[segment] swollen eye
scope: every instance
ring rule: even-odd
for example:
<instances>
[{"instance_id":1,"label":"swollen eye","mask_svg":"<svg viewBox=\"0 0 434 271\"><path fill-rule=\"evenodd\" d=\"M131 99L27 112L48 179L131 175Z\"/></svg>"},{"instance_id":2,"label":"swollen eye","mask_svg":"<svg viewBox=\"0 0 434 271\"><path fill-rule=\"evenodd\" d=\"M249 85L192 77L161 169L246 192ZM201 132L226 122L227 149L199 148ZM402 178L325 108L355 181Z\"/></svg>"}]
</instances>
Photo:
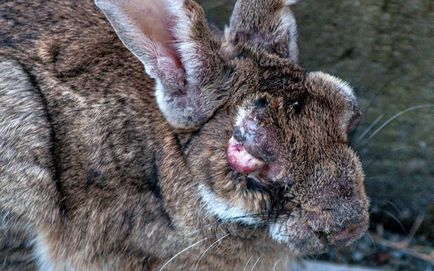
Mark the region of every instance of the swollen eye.
<instances>
[{"instance_id":1,"label":"swollen eye","mask_svg":"<svg viewBox=\"0 0 434 271\"><path fill-rule=\"evenodd\" d=\"M243 142L238 141L233 137L229 140L226 152L227 160L228 164L230 165L232 169L240 173L246 174L254 172L259 170L265 167L266 163L262 160L251 155L246 149Z\"/></svg>"}]
</instances>

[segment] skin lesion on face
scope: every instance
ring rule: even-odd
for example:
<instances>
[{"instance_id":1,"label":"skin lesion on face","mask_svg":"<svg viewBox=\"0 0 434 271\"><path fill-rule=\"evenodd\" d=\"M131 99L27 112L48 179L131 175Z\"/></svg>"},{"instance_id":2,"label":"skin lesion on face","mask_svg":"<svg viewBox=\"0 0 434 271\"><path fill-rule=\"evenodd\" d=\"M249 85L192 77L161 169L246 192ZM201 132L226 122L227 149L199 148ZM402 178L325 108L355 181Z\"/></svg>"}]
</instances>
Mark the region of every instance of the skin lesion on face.
<instances>
[{"instance_id":1,"label":"skin lesion on face","mask_svg":"<svg viewBox=\"0 0 434 271\"><path fill-rule=\"evenodd\" d=\"M354 153L346 144L341 144L341 136L346 134L346 114L353 114L351 104L356 102L351 88L345 82L320 72L306 77L303 99L298 102L299 93L283 95L279 92L246 96L235 106L232 125L225 147L226 164L220 166L237 178L229 178L213 184L213 189L207 189L207 184L203 185L200 192L207 211L222 221L240 223L240 226L266 225L269 236L278 243L285 246L295 255L309 255L323 252L330 246L344 246L361 237L366 230L368 219L366 197L363 187L363 174L358 157ZM259 198L246 196L254 193L264 195L262 204L253 203ZM279 124L270 118L269 112L278 112ZM325 121L324 116L333 116L334 121ZM282 101L289 106L285 108L281 107ZM226 190L220 189L218 185L225 186ZM346 189L333 189L333 187L343 187Z\"/></svg>"},{"instance_id":2,"label":"skin lesion on face","mask_svg":"<svg viewBox=\"0 0 434 271\"><path fill-rule=\"evenodd\" d=\"M238 141L233 137L229 140L228 147L226 152L228 163L232 169L236 171L244 174L248 174L259 170L265 167L265 162L260 159L253 156L253 155L249 154L242 142Z\"/></svg>"}]
</instances>

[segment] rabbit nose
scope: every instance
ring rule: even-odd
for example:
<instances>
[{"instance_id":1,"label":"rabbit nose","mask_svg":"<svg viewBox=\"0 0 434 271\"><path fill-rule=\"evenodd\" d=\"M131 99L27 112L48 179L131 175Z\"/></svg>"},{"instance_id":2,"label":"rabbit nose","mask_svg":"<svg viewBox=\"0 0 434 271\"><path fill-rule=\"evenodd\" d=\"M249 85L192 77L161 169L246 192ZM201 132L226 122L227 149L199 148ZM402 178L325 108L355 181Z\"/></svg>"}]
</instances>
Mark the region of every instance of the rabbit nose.
<instances>
[{"instance_id":1,"label":"rabbit nose","mask_svg":"<svg viewBox=\"0 0 434 271\"><path fill-rule=\"evenodd\" d=\"M363 223L358 223L360 224L350 224L348 225L343 229L337 232L329 234L328 239L331 244L337 247L341 247L349 245L352 242L360 238L365 232L367 228L367 224Z\"/></svg>"}]
</instances>

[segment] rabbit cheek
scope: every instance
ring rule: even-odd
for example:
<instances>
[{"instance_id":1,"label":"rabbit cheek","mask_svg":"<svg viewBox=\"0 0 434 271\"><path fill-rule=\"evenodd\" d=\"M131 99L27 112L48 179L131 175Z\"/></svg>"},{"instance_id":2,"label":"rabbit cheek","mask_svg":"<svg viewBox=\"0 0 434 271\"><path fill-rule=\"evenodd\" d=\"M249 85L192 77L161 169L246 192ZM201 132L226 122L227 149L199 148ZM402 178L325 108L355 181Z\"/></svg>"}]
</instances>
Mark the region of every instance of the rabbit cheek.
<instances>
[{"instance_id":1,"label":"rabbit cheek","mask_svg":"<svg viewBox=\"0 0 434 271\"><path fill-rule=\"evenodd\" d=\"M236 171L240 173L246 174L254 172L260 170L266 166L265 162L255 157L248 153L244 145L236 140L232 137L229 141L228 146L226 151L227 161L231 168Z\"/></svg>"}]
</instances>

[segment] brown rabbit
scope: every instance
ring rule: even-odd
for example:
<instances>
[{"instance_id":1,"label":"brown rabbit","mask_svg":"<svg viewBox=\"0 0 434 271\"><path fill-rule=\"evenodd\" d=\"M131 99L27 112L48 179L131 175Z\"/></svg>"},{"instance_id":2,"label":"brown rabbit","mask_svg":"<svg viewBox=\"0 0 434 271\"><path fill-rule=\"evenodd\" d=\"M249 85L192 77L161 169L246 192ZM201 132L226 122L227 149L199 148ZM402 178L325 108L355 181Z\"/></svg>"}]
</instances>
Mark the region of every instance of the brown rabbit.
<instances>
[{"instance_id":1,"label":"brown rabbit","mask_svg":"<svg viewBox=\"0 0 434 271\"><path fill-rule=\"evenodd\" d=\"M284 270L288 257L324 252L329 245L339 246L346 245L359 238L367 228L368 204L363 185L363 174L359 160L348 144L347 133L360 115L352 89L343 81L321 72L308 72L297 65L296 27L289 0L239 0L223 37L211 32L201 7L191 0L96 0L96 7L91 1L41 0L0 1L0 209L12 219L9 228L24 229L33 242L39 270L251 270ZM9 262L6 255L0 262Z\"/></svg>"}]
</instances>

